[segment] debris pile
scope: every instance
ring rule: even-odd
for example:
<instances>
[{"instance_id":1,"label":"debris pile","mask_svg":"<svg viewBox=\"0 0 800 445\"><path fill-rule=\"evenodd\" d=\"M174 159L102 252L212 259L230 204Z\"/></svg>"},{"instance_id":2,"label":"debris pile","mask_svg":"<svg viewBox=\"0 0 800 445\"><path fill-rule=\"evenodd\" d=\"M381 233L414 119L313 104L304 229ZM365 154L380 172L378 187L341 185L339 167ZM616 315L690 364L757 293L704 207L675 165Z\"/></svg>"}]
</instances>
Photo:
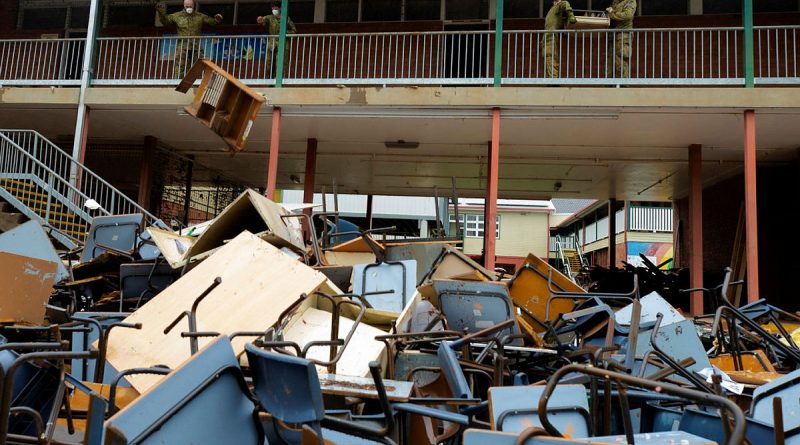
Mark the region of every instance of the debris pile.
<instances>
[{"instance_id":1,"label":"debris pile","mask_svg":"<svg viewBox=\"0 0 800 445\"><path fill-rule=\"evenodd\" d=\"M0 235L0 294L2 393L0 409L0 443L79 444L313 444L389 443L400 444L669 443L784 444L800 438L796 413L800 388L800 318L762 301L739 307L728 302L729 279L713 289L686 289L677 278L652 271L625 274L611 287L585 290L532 253L511 278L486 269L463 254L451 239L379 240L380 230L336 233L346 241L330 246L317 241L314 219L291 211L248 190L213 220L185 235L160 227L143 227L142 215L96 217L83 249L59 254L35 220ZM716 313L690 318L670 304L671 298L701 291ZM653 291L659 279L670 295Z\"/></svg>"}]
</instances>

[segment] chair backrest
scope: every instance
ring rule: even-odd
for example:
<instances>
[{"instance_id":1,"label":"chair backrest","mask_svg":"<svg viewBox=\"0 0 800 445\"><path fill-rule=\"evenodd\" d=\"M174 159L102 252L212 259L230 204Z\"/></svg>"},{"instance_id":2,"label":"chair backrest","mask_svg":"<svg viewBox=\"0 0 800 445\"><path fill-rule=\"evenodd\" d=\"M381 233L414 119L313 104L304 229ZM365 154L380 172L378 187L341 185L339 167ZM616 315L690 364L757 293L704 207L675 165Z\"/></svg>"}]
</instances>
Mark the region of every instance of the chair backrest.
<instances>
[{"instance_id":1,"label":"chair backrest","mask_svg":"<svg viewBox=\"0 0 800 445\"><path fill-rule=\"evenodd\" d=\"M531 426L542 427L538 414L538 404L546 386L510 386L508 387L493 387L489 389L489 401L490 419L494 430L519 433ZM590 416L586 388L582 385L563 384L557 386L550 397L548 403L548 418L553 425L566 436L572 438L579 438L590 437Z\"/></svg>"},{"instance_id":2,"label":"chair backrest","mask_svg":"<svg viewBox=\"0 0 800 445\"><path fill-rule=\"evenodd\" d=\"M752 402L751 413L752 418L770 424L774 424L773 399L780 396L782 405L784 429L791 430L800 427L800 418L796 414L800 409L800 370L796 370L780 378L766 384L760 386L754 390Z\"/></svg>"},{"instance_id":3,"label":"chair backrest","mask_svg":"<svg viewBox=\"0 0 800 445\"><path fill-rule=\"evenodd\" d=\"M264 434L258 418L256 406L242 375L229 338L221 336L208 345L129 405L124 408L106 422L106 445L137 444L144 445L170 443L214 443L263 444Z\"/></svg>"},{"instance_id":4,"label":"chair backrest","mask_svg":"<svg viewBox=\"0 0 800 445\"><path fill-rule=\"evenodd\" d=\"M685 408L679 426L680 431L688 433L714 441L719 444L726 443L726 435L722 422L718 413L707 412L691 408ZM746 439L752 444L757 444L762 445L774 443L775 438L774 433L774 428L770 425L760 421L748 418L745 433Z\"/></svg>"},{"instance_id":5,"label":"chair backrest","mask_svg":"<svg viewBox=\"0 0 800 445\"><path fill-rule=\"evenodd\" d=\"M301 358L262 350L251 344L246 344L245 348L253 378L255 395L264 409L277 419L287 423L307 423L321 421L324 416L324 408L319 380L315 365L308 360Z\"/></svg>"},{"instance_id":6,"label":"chair backrest","mask_svg":"<svg viewBox=\"0 0 800 445\"><path fill-rule=\"evenodd\" d=\"M144 214L130 214L126 215L100 216L94 218L81 256L81 262L86 262L102 254L106 250L98 245L101 244L122 251L130 251L135 250L138 246L139 236L144 220Z\"/></svg>"},{"instance_id":7,"label":"chair backrest","mask_svg":"<svg viewBox=\"0 0 800 445\"><path fill-rule=\"evenodd\" d=\"M490 282L475 282L436 280L433 284L438 296L440 310L447 320L449 329L471 333L477 332L516 317L512 302L506 286L501 284ZM513 325L494 334L499 337L521 333L516 321ZM522 345L522 339L515 339L509 344L518 346Z\"/></svg>"},{"instance_id":8,"label":"chair backrest","mask_svg":"<svg viewBox=\"0 0 800 445\"><path fill-rule=\"evenodd\" d=\"M472 398L472 393L466 378L460 365L456 351L453 348L453 342L447 341L442 341L437 351L437 354L442 372L449 386L453 393L453 396L457 398L468 399Z\"/></svg>"}]
</instances>

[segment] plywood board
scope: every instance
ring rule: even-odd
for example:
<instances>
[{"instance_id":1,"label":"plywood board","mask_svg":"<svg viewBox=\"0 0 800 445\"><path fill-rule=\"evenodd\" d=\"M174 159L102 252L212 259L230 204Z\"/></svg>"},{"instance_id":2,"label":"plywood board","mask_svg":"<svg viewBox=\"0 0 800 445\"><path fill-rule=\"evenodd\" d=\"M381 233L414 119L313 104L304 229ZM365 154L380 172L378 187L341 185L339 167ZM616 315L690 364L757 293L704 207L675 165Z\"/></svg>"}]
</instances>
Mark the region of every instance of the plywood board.
<instances>
[{"instance_id":1,"label":"plywood board","mask_svg":"<svg viewBox=\"0 0 800 445\"><path fill-rule=\"evenodd\" d=\"M29 257L52 262L57 263L57 269L55 281L58 282L69 278L69 274L66 268L52 244L49 237L42 227L39 222L31 220L10 230L0 234L0 251Z\"/></svg>"},{"instance_id":2,"label":"plywood board","mask_svg":"<svg viewBox=\"0 0 800 445\"><path fill-rule=\"evenodd\" d=\"M375 340L375 336L387 334L385 332L360 322L357 328L337 365L336 374L341 375L363 377L370 375L368 365L370 361L384 362L385 346L381 341ZM331 324L331 313L314 308L309 306L299 317L295 317L284 332L284 339L298 343L302 347L309 342L320 340L330 340ZM313 347L308 352L307 357L322 361L328 361L330 348L326 347ZM339 323L339 338L344 339L355 321L341 317ZM326 373L328 368L321 366L317 366L318 373Z\"/></svg>"},{"instance_id":3,"label":"plywood board","mask_svg":"<svg viewBox=\"0 0 800 445\"><path fill-rule=\"evenodd\" d=\"M45 306L49 299L57 272L57 263L0 251L0 322L8 322L40 325L44 322Z\"/></svg>"},{"instance_id":4,"label":"plywood board","mask_svg":"<svg viewBox=\"0 0 800 445\"><path fill-rule=\"evenodd\" d=\"M546 306L551 293L548 287L548 275L552 271L553 288L558 291L575 292L585 292L583 289L546 262L532 254L529 254L522 266L509 282L509 288L510 294L515 303L525 308L542 321L547 321ZM550 309L550 318L554 318L560 313L570 312L575 306L572 300L556 299L551 302ZM530 326L539 332L544 330L543 326L531 321Z\"/></svg>"},{"instance_id":5,"label":"plywood board","mask_svg":"<svg viewBox=\"0 0 800 445\"><path fill-rule=\"evenodd\" d=\"M347 266L354 266L358 264L373 263L377 260L375 256L372 252L348 252L326 251L324 253L325 260L328 265Z\"/></svg>"},{"instance_id":6,"label":"plywood board","mask_svg":"<svg viewBox=\"0 0 800 445\"><path fill-rule=\"evenodd\" d=\"M174 268L181 267L186 254L197 239L193 237L180 235L176 233L151 227L147 230L161 253L170 265Z\"/></svg>"},{"instance_id":7,"label":"plywood board","mask_svg":"<svg viewBox=\"0 0 800 445\"><path fill-rule=\"evenodd\" d=\"M325 276L309 267L290 258L275 247L248 232L243 232L139 309L124 321L131 323L142 323L142 330L119 330L109 337L107 360L116 369L125 369L162 364L174 369L190 357L189 340L180 337L180 331L187 331L187 320L183 320L167 335L163 330L182 312L190 309L194 301L213 281L215 277L221 277L222 283L203 300L198 309L197 326L199 331L211 331L226 335L239 331L263 331L276 322L282 311L294 303L302 293L310 294L319 288L328 288ZM161 376L137 375L129 377L131 385L141 393L160 380ZM236 338L232 343L237 354L242 351L247 338ZM212 340L200 339L201 347Z\"/></svg>"}]
</instances>

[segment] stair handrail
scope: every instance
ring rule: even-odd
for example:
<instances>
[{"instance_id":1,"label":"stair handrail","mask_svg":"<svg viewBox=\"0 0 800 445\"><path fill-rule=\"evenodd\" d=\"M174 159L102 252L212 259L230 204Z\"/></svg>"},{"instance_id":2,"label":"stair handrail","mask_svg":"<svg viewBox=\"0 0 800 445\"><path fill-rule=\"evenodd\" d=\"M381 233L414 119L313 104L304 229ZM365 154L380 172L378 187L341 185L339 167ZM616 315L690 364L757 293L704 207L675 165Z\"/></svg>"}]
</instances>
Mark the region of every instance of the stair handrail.
<instances>
[{"instance_id":1,"label":"stair handrail","mask_svg":"<svg viewBox=\"0 0 800 445\"><path fill-rule=\"evenodd\" d=\"M561 261L563 266L566 273L566 276L572 279L572 274L571 265L564 254L560 235L556 235L556 240L557 252Z\"/></svg>"},{"instance_id":2,"label":"stair handrail","mask_svg":"<svg viewBox=\"0 0 800 445\"><path fill-rule=\"evenodd\" d=\"M47 168L50 172L70 185L70 188L79 192L88 199L92 199L98 202L106 215L118 213L143 213L147 226L156 225L159 219L83 164L73 159L71 155L66 152L35 130L23 129L0 129L0 135L18 147L41 165ZM38 148L38 143L42 143L54 151L55 157L60 159L45 159L53 161L57 165L64 168L65 172L58 172L39 159L36 154L37 150L31 153L12 137L16 134L24 135L29 133L33 138L34 148ZM74 167L81 179L80 185L84 185L83 176L87 177L108 189L106 190L95 190L99 193L95 196L80 192L80 188L72 184L68 176L65 180L64 176L69 175ZM120 212L116 209L126 209ZM101 195L105 197L101 202Z\"/></svg>"},{"instance_id":3,"label":"stair handrail","mask_svg":"<svg viewBox=\"0 0 800 445\"><path fill-rule=\"evenodd\" d=\"M579 238L576 233L573 237L573 242L582 268L588 267L588 262L585 257L580 245Z\"/></svg>"},{"instance_id":4,"label":"stair handrail","mask_svg":"<svg viewBox=\"0 0 800 445\"><path fill-rule=\"evenodd\" d=\"M31 162L49 175L48 179L61 182L66 188L67 191L83 199L84 203L91 198L64 179L58 173L29 153L22 147L7 136L0 130L0 143L5 142L12 148L16 150ZM88 225L91 224L91 217L87 218L78 205L62 196L60 192L53 190L49 195L57 198L56 200L70 209L74 214ZM36 214L38 218L42 220L45 226L54 228L60 232L60 229L52 225L50 221L40 215ZM39 176L32 168L28 168L28 173L49 184L52 181L47 181ZM102 208L98 210L107 215L111 214L106 209ZM83 241L85 240L74 237L69 237L76 240Z\"/></svg>"}]
</instances>

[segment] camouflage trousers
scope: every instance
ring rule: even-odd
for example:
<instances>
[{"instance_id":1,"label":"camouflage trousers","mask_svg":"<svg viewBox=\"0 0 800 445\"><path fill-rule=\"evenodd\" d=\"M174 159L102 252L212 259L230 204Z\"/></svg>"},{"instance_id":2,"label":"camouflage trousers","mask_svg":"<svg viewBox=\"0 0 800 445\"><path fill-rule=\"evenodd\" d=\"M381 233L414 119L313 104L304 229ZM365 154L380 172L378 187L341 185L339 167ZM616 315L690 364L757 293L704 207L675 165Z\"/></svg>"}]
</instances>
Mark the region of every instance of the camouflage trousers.
<instances>
[{"instance_id":1,"label":"camouflage trousers","mask_svg":"<svg viewBox=\"0 0 800 445\"><path fill-rule=\"evenodd\" d=\"M556 34L545 34L540 46L540 50L543 55L544 63L544 68L545 78L559 78L560 41L560 35Z\"/></svg>"},{"instance_id":2,"label":"camouflage trousers","mask_svg":"<svg viewBox=\"0 0 800 445\"><path fill-rule=\"evenodd\" d=\"M276 77L277 63L272 63L278 59L279 40L277 37L267 37L266 54L266 71L268 78L273 79ZM288 69L288 47L285 51L283 61L284 78L285 77Z\"/></svg>"},{"instance_id":3,"label":"camouflage trousers","mask_svg":"<svg viewBox=\"0 0 800 445\"><path fill-rule=\"evenodd\" d=\"M624 32L609 33L607 40L607 62L606 73L608 78L630 78L631 38L631 32Z\"/></svg>"},{"instance_id":4,"label":"camouflage trousers","mask_svg":"<svg viewBox=\"0 0 800 445\"><path fill-rule=\"evenodd\" d=\"M203 58L204 54L202 46L196 41L189 41L181 40L176 44L174 64L174 78L181 79L185 76L187 70L192 67L196 60Z\"/></svg>"}]
</instances>

